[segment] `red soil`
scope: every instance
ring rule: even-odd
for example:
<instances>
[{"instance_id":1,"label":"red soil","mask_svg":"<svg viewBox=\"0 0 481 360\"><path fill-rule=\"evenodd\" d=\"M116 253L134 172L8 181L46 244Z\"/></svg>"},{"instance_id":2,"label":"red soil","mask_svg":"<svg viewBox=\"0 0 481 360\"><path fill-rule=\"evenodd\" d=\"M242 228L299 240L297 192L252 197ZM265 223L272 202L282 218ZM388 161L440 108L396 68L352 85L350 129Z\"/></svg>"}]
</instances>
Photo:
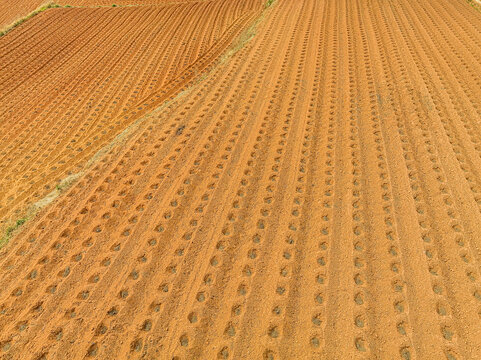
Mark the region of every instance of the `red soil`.
<instances>
[{"instance_id":1,"label":"red soil","mask_svg":"<svg viewBox=\"0 0 481 360\"><path fill-rule=\"evenodd\" d=\"M478 359L481 353L481 14L462 0L280 0L263 12L255 31L246 32L205 75L141 119L80 180L25 226L0 253L0 354L6 359ZM81 99L78 113L59 105L63 102L38 100L39 114L48 109L34 132L28 117L8 112L10 155L2 155L2 173L12 174L28 167L22 150L53 147L50 152L74 166L83 163L74 156L81 128L92 129L82 142L107 139L114 116L104 123L92 115L102 98L112 99L111 86L130 89L118 97L128 100L137 89L137 100L155 89L154 71L144 72L134 66L160 63L130 57L135 55L155 58L154 43L140 30L165 21L142 21L142 9L121 9L129 28L98 26L106 45L86 47L99 57L108 50L105 66L94 68L95 60L52 69L34 89L45 95L66 77L67 89L80 75L68 78L69 71L79 71L88 84L74 99ZM182 56L200 53L202 39L213 38L206 29L212 26L191 26L205 35L196 34L189 51L166 51L168 60L158 69L169 69L177 80L175 63L191 63ZM54 16L80 18L76 28L111 17L118 10L77 10L54 13L35 20L47 26ZM50 169L47 149L35 154L39 173ZM15 34L4 47L28 56ZM9 89L28 85L31 80L7 77ZM159 70L159 89L166 90L168 70ZM145 42L135 42L125 51L122 39L136 35ZM140 72L116 84L118 72ZM49 39L76 53L61 36ZM36 21L22 30L30 32L33 47ZM88 70L106 73L90 81ZM68 35L73 45L85 38ZM25 104L34 100L24 91ZM97 126L82 123L91 117ZM126 123L113 126L117 133ZM200 18L188 17L187 25Z\"/></svg>"},{"instance_id":2,"label":"red soil","mask_svg":"<svg viewBox=\"0 0 481 360\"><path fill-rule=\"evenodd\" d=\"M7 27L13 23L17 20L27 15L42 5L46 0L21 0L9 1L5 0L0 2L0 31Z\"/></svg>"},{"instance_id":3,"label":"red soil","mask_svg":"<svg viewBox=\"0 0 481 360\"><path fill-rule=\"evenodd\" d=\"M61 0L57 2L61 5L68 5L82 7L91 7L106 6L110 7L114 5L119 6L148 6L159 5L174 4L191 3L210 2L214 2L217 0L151 0Z\"/></svg>"},{"instance_id":4,"label":"red soil","mask_svg":"<svg viewBox=\"0 0 481 360\"><path fill-rule=\"evenodd\" d=\"M174 5L160 7L148 7L51 9L35 17L19 28L0 39L0 116L3 120L0 124L0 222L5 225L22 216L28 207L50 193L62 179L82 171L89 160L116 135L141 116L171 97L196 78L229 46L231 42L258 13L257 1L223 1Z\"/></svg>"}]
</instances>

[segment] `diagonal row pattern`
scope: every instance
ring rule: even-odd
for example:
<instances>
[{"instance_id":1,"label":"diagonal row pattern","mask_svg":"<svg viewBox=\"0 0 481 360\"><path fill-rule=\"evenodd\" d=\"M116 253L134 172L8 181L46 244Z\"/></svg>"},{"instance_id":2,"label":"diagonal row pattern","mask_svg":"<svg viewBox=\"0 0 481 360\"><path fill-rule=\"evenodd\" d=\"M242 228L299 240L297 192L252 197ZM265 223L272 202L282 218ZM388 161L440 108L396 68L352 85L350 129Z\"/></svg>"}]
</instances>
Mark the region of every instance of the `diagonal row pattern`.
<instances>
[{"instance_id":1,"label":"diagonal row pattern","mask_svg":"<svg viewBox=\"0 0 481 360\"><path fill-rule=\"evenodd\" d=\"M163 106L151 101L145 86L154 86L156 70L171 69L175 78L178 59L171 59L148 74L139 87L146 108L126 111L128 117L144 116L130 136L114 146L53 204L44 210L0 252L0 352L7 359L87 358L212 359L475 359L481 351L481 226L481 150L479 142L481 106L479 14L463 1L432 0L304 1L279 0L260 17L255 36L206 72L202 81L182 85L182 94L169 93ZM183 54L196 57L203 43L193 43ZM221 20L212 19L203 38L217 37L207 31ZM21 169L21 161L12 154L10 161ZM169 80L161 77L161 91L165 91ZM139 56L158 56L147 48ZM141 16L142 12L135 9L130 16ZM4 139L21 137L21 131ZM202 5L189 5L190 12Z\"/></svg>"},{"instance_id":2,"label":"diagonal row pattern","mask_svg":"<svg viewBox=\"0 0 481 360\"><path fill-rule=\"evenodd\" d=\"M58 9L50 10L35 17L25 25L0 40L0 150L0 229L10 222L23 216L25 209L51 192L61 179L82 171L90 158L115 136L147 111L162 103L195 78L221 54L238 34L258 13L257 1L219 1L148 7Z\"/></svg>"}]
</instances>

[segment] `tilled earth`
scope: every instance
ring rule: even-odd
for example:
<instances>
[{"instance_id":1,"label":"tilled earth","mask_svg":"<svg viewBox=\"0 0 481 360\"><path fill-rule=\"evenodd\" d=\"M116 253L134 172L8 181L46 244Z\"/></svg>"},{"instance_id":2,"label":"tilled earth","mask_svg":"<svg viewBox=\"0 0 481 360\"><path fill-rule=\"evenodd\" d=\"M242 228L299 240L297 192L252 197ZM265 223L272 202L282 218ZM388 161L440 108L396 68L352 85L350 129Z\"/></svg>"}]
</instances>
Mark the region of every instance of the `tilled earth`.
<instances>
[{"instance_id":1,"label":"tilled earth","mask_svg":"<svg viewBox=\"0 0 481 360\"><path fill-rule=\"evenodd\" d=\"M32 205L35 190L40 199L71 171L80 175L51 202L16 231L0 253L0 356L5 359L314 359L478 359L481 353L481 12L464 0L278 0L268 7L260 1L213 1L104 9L49 9L0 39L1 61L0 216L7 222ZM55 34L61 23L70 32L49 37L50 52L63 51L62 65L42 57L41 33ZM84 153L76 148L89 142L95 147ZM84 30L93 21L99 29ZM189 66L202 58L195 71Z\"/></svg>"}]
</instances>

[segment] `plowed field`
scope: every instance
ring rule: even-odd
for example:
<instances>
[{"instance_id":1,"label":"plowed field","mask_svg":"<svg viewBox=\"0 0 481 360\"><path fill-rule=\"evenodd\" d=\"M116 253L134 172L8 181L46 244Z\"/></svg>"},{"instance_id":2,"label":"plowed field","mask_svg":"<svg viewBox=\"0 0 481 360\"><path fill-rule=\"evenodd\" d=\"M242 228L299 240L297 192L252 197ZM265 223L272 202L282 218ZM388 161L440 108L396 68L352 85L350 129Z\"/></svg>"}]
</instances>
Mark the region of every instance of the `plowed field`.
<instances>
[{"instance_id":1,"label":"plowed field","mask_svg":"<svg viewBox=\"0 0 481 360\"><path fill-rule=\"evenodd\" d=\"M27 15L44 3L48 2L44 0L15 0L14 2L5 0L0 2L0 31L6 27L10 25L17 20Z\"/></svg>"},{"instance_id":2,"label":"plowed field","mask_svg":"<svg viewBox=\"0 0 481 360\"><path fill-rule=\"evenodd\" d=\"M1 71L1 217L8 217L52 179L64 177L80 163L84 169L78 179L35 217L21 226L0 253L0 355L6 359L397 359L481 359L481 13L463 0L278 0L264 9L263 4L214 0L203 3L115 9L55 9L34 18L0 40L1 64L18 70ZM205 59L203 76L192 77L186 69L198 58ZM62 44L49 47L51 55L40 53L44 34L58 34L47 39ZM49 64L57 49L66 54ZM122 141L110 141L124 129ZM54 32L62 26L71 31ZM103 146L105 151L90 159Z\"/></svg>"},{"instance_id":3,"label":"plowed field","mask_svg":"<svg viewBox=\"0 0 481 360\"><path fill-rule=\"evenodd\" d=\"M31 19L24 25L0 39L0 159L0 229L4 229L13 219L22 217L29 205L38 201L54 190L61 179L78 174L97 151L142 114L159 105L195 78L219 56L246 25L258 14L259 1L223 1L148 7L94 8L51 9Z\"/></svg>"},{"instance_id":4,"label":"plowed field","mask_svg":"<svg viewBox=\"0 0 481 360\"><path fill-rule=\"evenodd\" d=\"M57 2L62 5L67 5L79 7L92 6L90 7L109 6L115 7L118 6L146 6L161 5L172 4L193 3L208 2L212 2L212 0L62 0Z\"/></svg>"}]
</instances>

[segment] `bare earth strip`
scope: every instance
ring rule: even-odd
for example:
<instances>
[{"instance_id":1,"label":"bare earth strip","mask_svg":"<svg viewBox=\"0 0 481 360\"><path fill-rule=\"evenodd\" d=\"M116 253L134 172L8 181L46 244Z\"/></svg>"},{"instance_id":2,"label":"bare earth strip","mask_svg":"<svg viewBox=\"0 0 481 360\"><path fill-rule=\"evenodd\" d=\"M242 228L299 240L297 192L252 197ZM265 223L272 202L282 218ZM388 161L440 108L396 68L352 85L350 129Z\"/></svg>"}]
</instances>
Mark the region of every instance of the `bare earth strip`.
<instances>
[{"instance_id":1,"label":"bare earth strip","mask_svg":"<svg viewBox=\"0 0 481 360\"><path fill-rule=\"evenodd\" d=\"M481 353L481 51L481 14L464 1L434 0L356 0L350 1L276 0L249 30L242 21L244 33L200 80L183 85L183 92L130 115L137 120L136 127L123 141L113 145L89 171L23 229L0 253L0 350L4 359L308 359L477 359ZM182 57L173 56L156 76L156 71L114 80L120 71L136 71L135 62L107 71L105 88L81 88L78 98L85 101L71 117L54 99L35 105L42 111L65 111L47 125L58 126L58 134L42 130L45 144L92 115L113 84L130 89L122 106L131 106L135 99L166 89L168 76L179 78L174 63L186 65L203 47L195 41ZM1 168L18 172L25 168L23 151L35 148L29 117L8 112L8 104L1 102L6 115L1 132L12 164ZM54 70L38 78L38 91L53 91L63 77ZM133 22L141 40L149 37L140 33L149 22L141 16L156 16L130 10L122 21ZM29 42L12 39L3 48L27 62ZM79 26L89 27L89 21L109 22L110 11L96 17L88 8ZM5 77L6 89L31 85L20 74L15 78ZM35 165L43 173L51 166L46 156ZM43 26L67 26L44 15ZM138 56L162 57L149 48L142 48ZM193 27L214 41L207 25ZM117 117L111 117L94 136L99 136ZM102 38L128 35L107 33ZM16 125L10 136L3 133ZM220 14L211 24L222 22ZM131 47L144 46L133 40Z\"/></svg>"}]
</instances>

